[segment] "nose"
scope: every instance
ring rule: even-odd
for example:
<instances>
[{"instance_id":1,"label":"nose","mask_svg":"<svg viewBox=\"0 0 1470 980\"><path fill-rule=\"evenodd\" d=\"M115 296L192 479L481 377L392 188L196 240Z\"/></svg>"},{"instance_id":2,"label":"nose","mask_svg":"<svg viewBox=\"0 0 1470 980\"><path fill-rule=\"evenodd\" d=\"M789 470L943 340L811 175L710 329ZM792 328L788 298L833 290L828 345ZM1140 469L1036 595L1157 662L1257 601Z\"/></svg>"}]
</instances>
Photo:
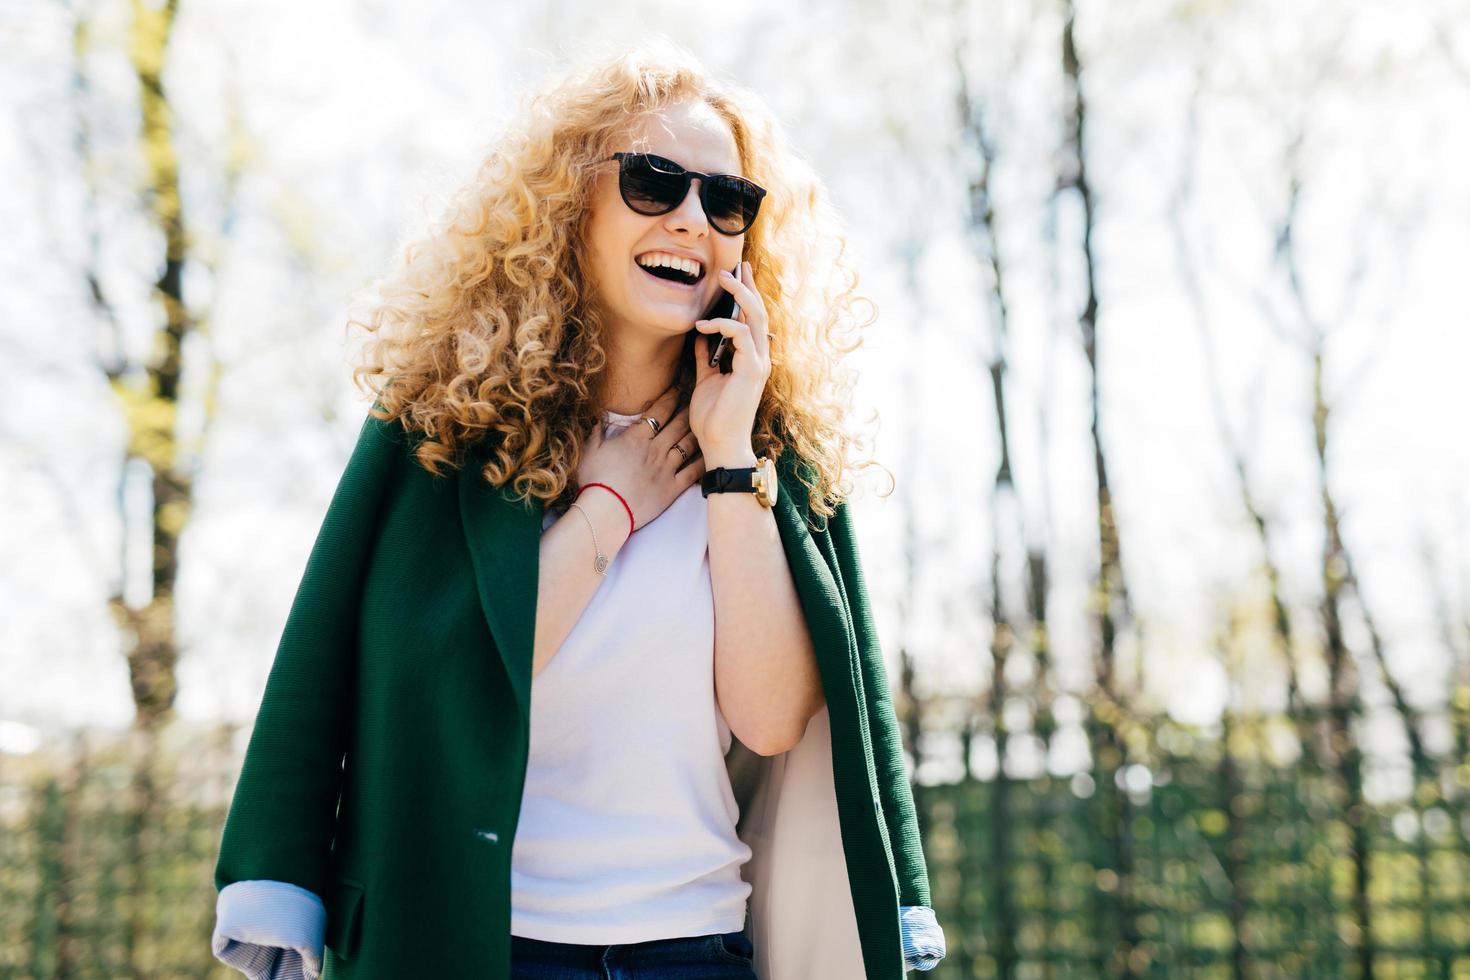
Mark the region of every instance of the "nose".
<instances>
[{"instance_id":1,"label":"nose","mask_svg":"<svg viewBox=\"0 0 1470 980\"><path fill-rule=\"evenodd\" d=\"M697 177L691 179L689 188L682 203L666 215L666 224L671 230L684 231L695 231L702 235L708 233L708 223L699 194L703 179Z\"/></svg>"}]
</instances>

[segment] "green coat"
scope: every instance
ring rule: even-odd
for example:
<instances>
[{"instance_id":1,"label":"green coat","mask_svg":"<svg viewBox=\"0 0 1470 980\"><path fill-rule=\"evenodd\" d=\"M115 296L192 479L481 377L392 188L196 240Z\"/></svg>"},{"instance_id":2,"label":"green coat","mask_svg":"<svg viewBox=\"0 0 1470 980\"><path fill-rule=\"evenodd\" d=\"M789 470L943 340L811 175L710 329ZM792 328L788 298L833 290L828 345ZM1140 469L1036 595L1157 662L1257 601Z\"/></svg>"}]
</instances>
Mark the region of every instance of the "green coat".
<instances>
[{"instance_id":1,"label":"green coat","mask_svg":"<svg viewBox=\"0 0 1470 980\"><path fill-rule=\"evenodd\" d=\"M321 895L327 910L323 979L509 978L511 856L528 757L533 637L543 505L520 505L481 479L477 462L437 478L412 461L408 433L368 416L327 511L285 624L225 824L215 874L216 888L251 878L293 883ZM899 908L931 905L921 840L881 654L846 503L819 533L813 530L791 451L781 456L775 517L816 652L826 702L795 749L762 757L734 740L726 759L741 815L736 831L754 852L741 873L752 885L750 923L760 980L903 980Z\"/></svg>"}]
</instances>

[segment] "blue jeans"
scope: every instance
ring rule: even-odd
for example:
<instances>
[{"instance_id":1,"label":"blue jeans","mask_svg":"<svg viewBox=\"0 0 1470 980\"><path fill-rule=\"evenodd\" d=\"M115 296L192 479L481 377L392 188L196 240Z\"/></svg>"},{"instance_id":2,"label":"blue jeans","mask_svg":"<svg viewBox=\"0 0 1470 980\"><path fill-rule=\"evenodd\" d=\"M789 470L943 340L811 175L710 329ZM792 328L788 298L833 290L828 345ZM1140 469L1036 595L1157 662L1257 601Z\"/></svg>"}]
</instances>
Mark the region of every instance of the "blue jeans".
<instances>
[{"instance_id":1,"label":"blue jeans","mask_svg":"<svg viewBox=\"0 0 1470 980\"><path fill-rule=\"evenodd\" d=\"M654 940L639 943L590 945L545 941L511 935L512 980L756 980L752 965L753 945L744 930L728 933Z\"/></svg>"}]
</instances>

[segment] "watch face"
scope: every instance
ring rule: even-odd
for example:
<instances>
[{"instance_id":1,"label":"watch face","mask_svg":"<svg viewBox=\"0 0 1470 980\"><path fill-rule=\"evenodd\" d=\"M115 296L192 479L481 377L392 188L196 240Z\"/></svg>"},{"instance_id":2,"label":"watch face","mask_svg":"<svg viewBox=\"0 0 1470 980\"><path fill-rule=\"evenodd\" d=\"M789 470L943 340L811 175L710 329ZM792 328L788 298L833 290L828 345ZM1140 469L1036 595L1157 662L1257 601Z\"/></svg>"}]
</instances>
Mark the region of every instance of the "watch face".
<instances>
[{"instance_id":1,"label":"watch face","mask_svg":"<svg viewBox=\"0 0 1470 980\"><path fill-rule=\"evenodd\" d=\"M769 506L773 506L777 500L778 486L775 469L774 462L768 457L762 460L758 472L761 477L761 486L763 501Z\"/></svg>"}]
</instances>

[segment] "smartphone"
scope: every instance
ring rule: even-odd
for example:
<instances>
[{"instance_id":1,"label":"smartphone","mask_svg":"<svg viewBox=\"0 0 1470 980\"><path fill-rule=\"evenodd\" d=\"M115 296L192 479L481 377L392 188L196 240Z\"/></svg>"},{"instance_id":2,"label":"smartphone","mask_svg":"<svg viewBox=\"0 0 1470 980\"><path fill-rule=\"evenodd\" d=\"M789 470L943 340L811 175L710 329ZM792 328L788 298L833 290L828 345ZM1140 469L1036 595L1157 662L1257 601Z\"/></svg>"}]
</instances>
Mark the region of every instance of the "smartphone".
<instances>
[{"instance_id":1,"label":"smartphone","mask_svg":"<svg viewBox=\"0 0 1470 980\"><path fill-rule=\"evenodd\" d=\"M709 365L713 367L717 365L721 373L727 374L733 372L733 357L734 351L727 337L719 333L704 334L709 354ZM737 318L740 310L733 294L722 286L715 300L700 319ZM738 281L740 274L740 267L738 264L732 271ZM698 335L699 331L695 329L692 333Z\"/></svg>"}]
</instances>

